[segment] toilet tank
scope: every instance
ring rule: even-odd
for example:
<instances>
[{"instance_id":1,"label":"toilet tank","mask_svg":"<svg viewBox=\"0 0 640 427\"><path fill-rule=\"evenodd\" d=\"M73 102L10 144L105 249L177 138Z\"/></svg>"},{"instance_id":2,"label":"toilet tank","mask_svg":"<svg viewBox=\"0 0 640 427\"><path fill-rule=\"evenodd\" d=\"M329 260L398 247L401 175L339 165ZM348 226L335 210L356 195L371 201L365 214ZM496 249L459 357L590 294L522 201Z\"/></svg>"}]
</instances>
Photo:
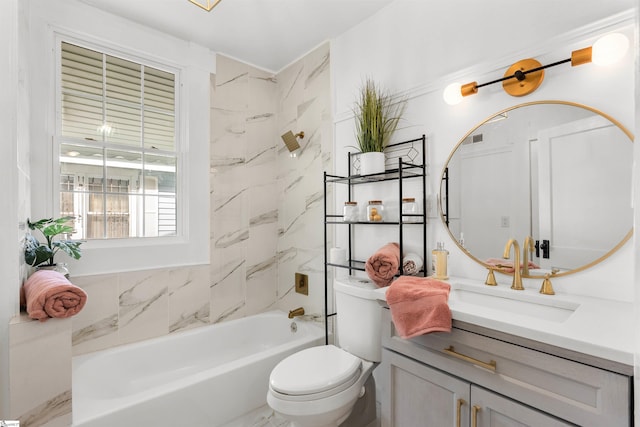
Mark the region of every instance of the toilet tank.
<instances>
[{"instance_id":1,"label":"toilet tank","mask_svg":"<svg viewBox=\"0 0 640 427\"><path fill-rule=\"evenodd\" d=\"M379 298L384 300L386 288L379 288L369 280L352 276L348 276L334 279L334 285L336 308L337 345L350 353L368 361L377 362L381 361L381 312L382 308L378 302Z\"/></svg>"}]
</instances>

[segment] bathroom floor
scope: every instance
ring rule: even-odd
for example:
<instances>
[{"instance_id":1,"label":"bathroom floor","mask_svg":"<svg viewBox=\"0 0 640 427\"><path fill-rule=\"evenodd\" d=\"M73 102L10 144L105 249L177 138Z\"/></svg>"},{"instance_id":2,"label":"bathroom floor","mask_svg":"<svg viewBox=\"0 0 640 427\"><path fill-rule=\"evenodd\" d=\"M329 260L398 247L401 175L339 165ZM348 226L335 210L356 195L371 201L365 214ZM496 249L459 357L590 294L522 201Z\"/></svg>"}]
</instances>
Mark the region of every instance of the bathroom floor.
<instances>
[{"instance_id":1,"label":"bathroom floor","mask_svg":"<svg viewBox=\"0 0 640 427\"><path fill-rule=\"evenodd\" d=\"M289 427L290 423L277 415L273 411L268 405L264 405L264 406L256 410L228 423L220 427ZM379 427L380 424L379 420L376 420L366 427Z\"/></svg>"},{"instance_id":2,"label":"bathroom floor","mask_svg":"<svg viewBox=\"0 0 640 427\"><path fill-rule=\"evenodd\" d=\"M221 427L289 427L290 423L276 415L268 405L266 405L250 413L244 415Z\"/></svg>"}]
</instances>

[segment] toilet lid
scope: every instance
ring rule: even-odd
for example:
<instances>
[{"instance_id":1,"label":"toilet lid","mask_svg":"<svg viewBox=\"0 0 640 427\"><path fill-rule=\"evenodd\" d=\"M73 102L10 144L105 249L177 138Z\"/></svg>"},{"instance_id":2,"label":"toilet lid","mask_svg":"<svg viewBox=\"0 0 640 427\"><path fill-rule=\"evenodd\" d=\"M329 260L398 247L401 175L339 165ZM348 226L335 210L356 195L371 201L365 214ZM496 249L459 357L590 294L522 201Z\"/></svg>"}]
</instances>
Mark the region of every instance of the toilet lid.
<instances>
[{"instance_id":1,"label":"toilet lid","mask_svg":"<svg viewBox=\"0 0 640 427\"><path fill-rule=\"evenodd\" d=\"M270 385L272 389L280 393L291 395L302 395L318 393L338 387L360 373L361 359L333 345L328 345L308 348L289 356L276 365L270 376Z\"/></svg>"}]
</instances>

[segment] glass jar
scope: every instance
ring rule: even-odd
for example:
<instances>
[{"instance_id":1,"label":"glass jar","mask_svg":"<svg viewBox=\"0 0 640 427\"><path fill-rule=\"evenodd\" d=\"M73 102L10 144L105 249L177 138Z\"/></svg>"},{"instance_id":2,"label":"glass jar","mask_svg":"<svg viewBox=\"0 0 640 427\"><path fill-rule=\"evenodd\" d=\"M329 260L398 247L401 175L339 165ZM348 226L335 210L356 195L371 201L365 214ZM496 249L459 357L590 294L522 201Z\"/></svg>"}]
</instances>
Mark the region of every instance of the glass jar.
<instances>
[{"instance_id":1,"label":"glass jar","mask_svg":"<svg viewBox=\"0 0 640 427\"><path fill-rule=\"evenodd\" d=\"M403 198L402 201L402 209L401 209L403 217L402 219L404 223L411 222L417 222L418 218L412 215L417 215L417 206L415 202L415 198Z\"/></svg>"},{"instance_id":2,"label":"glass jar","mask_svg":"<svg viewBox=\"0 0 640 427\"><path fill-rule=\"evenodd\" d=\"M384 217L384 206L381 200L369 200L367 208L367 220L370 222L382 222Z\"/></svg>"},{"instance_id":3,"label":"glass jar","mask_svg":"<svg viewBox=\"0 0 640 427\"><path fill-rule=\"evenodd\" d=\"M343 222L358 222L358 207L357 202L348 201L344 203L343 214Z\"/></svg>"}]
</instances>

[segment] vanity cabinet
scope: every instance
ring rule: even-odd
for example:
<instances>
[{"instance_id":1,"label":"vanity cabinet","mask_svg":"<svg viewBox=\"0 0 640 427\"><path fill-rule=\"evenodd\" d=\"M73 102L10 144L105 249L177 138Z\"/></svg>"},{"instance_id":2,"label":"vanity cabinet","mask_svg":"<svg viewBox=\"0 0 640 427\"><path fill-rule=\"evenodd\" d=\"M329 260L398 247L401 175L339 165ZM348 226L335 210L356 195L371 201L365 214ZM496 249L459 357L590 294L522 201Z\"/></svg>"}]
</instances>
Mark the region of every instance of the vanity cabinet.
<instances>
[{"instance_id":1,"label":"vanity cabinet","mask_svg":"<svg viewBox=\"0 0 640 427\"><path fill-rule=\"evenodd\" d=\"M560 357L549 352L548 346L541 351L535 347L539 344L514 337L515 344L508 339L508 335L479 327L464 329L468 325L455 321L451 333L433 333L405 340L395 333L388 308L383 308L383 358L380 368L384 383L381 399L382 427L447 426L607 426L631 426L632 402L631 396L632 378L629 374L598 368L601 364L594 357L591 364L568 359L566 352Z\"/></svg>"},{"instance_id":2,"label":"vanity cabinet","mask_svg":"<svg viewBox=\"0 0 640 427\"><path fill-rule=\"evenodd\" d=\"M517 402L419 362L384 348L382 366L388 374L389 386L389 398L383 403L383 426L460 426L483 427L506 426L542 426L549 427L574 425Z\"/></svg>"}]
</instances>

